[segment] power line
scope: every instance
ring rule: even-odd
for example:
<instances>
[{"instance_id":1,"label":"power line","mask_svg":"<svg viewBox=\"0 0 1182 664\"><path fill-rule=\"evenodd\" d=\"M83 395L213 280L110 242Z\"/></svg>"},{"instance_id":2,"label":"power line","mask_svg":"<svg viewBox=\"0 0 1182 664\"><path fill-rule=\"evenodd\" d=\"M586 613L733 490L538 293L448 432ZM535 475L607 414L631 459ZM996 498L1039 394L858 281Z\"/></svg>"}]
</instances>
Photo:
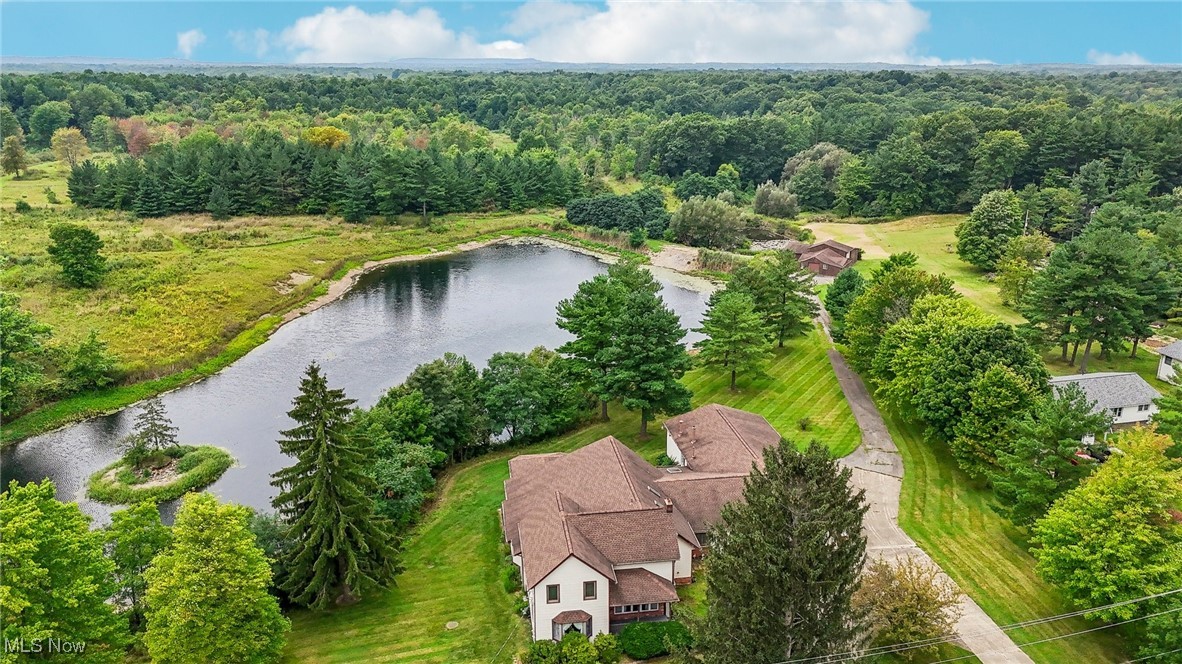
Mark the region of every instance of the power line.
<instances>
[{"instance_id":1,"label":"power line","mask_svg":"<svg viewBox=\"0 0 1182 664\"><path fill-rule=\"evenodd\" d=\"M1175 612L1182 611L1182 606L1179 607L1118 622L1069 633L1026 642L1015 645L1020 649L1030 646L1106 629ZM977 657L977 653L938 661L929 664L942 664ZM998 651L991 649L990 653ZM1170 653L1160 653L1156 656Z\"/></svg>"},{"instance_id":2,"label":"power line","mask_svg":"<svg viewBox=\"0 0 1182 664\"><path fill-rule=\"evenodd\" d=\"M965 635L954 634L854 651L786 660L775 664L803 664L807 663L826 664L835 664L877 655L888 654L937 645L957 640L964 636L982 636L992 632L976 632ZM1175 594L1182 593L1182 587L1171 590L1091 608L1009 624L998 627L1004 632L1048 623L1128 605Z\"/></svg>"},{"instance_id":3,"label":"power line","mask_svg":"<svg viewBox=\"0 0 1182 664\"><path fill-rule=\"evenodd\" d=\"M1156 658L1171 654L1182 652L1182 648L1178 648L1176 649L1141 657L1123 662L1122 664L1131 664L1138 662Z\"/></svg>"}]
</instances>

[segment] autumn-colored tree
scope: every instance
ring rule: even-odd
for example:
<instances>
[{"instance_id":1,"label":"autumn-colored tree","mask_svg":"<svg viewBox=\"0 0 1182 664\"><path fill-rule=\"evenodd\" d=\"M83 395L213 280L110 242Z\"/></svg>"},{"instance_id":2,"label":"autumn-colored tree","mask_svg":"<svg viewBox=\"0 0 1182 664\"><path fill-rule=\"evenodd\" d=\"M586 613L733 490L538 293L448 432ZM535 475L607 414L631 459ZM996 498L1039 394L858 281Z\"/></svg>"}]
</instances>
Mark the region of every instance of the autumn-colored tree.
<instances>
[{"instance_id":1,"label":"autumn-colored tree","mask_svg":"<svg viewBox=\"0 0 1182 664\"><path fill-rule=\"evenodd\" d=\"M18 132L3 139L3 146L0 152L0 166L5 174L19 174L27 168L28 164L27 154L25 150L23 133Z\"/></svg>"},{"instance_id":2,"label":"autumn-colored tree","mask_svg":"<svg viewBox=\"0 0 1182 664\"><path fill-rule=\"evenodd\" d=\"M349 142L350 138L348 133L336 127L330 126L319 126L308 128L303 134L303 138L309 143L317 146L331 149L341 147Z\"/></svg>"},{"instance_id":3,"label":"autumn-colored tree","mask_svg":"<svg viewBox=\"0 0 1182 664\"><path fill-rule=\"evenodd\" d=\"M134 156L141 156L147 152L156 141L152 131L143 120L136 118L125 118L117 120L118 131L123 137L129 153Z\"/></svg>"},{"instance_id":4,"label":"autumn-colored tree","mask_svg":"<svg viewBox=\"0 0 1182 664\"><path fill-rule=\"evenodd\" d=\"M53 134L51 140L51 147L58 160L66 163L72 168L91 154L86 138L78 128L69 127L57 129Z\"/></svg>"}]
</instances>

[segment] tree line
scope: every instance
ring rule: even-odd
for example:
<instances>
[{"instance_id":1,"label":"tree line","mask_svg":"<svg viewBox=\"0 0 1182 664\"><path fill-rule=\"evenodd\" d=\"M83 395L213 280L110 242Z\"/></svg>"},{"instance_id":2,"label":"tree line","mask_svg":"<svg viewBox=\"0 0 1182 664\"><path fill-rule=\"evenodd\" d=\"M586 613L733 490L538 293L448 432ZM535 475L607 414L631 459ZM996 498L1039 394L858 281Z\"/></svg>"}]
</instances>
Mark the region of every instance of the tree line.
<instances>
[{"instance_id":1,"label":"tree line","mask_svg":"<svg viewBox=\"0 0 1182 664\"><path fill-rule=\"evenodd\" d=\"M465 152L383 148L375 144L334 147L304 141L289 142L277 134L262 135L250 141L223 141L210 134L194 134L175 146L161 145L140 160L127 157L101 166L89 160L72 168L68 183L71 200L80 206L127 210L149 217L184 212L209 212L218 219L241 214L277 215L335 213L352 222L376 215L395 217L405 212L424 214L470 211L513 210L559 206L583 191L582 175L545 150L508 154L481 149Z\"/></svg>"}]
</instances>

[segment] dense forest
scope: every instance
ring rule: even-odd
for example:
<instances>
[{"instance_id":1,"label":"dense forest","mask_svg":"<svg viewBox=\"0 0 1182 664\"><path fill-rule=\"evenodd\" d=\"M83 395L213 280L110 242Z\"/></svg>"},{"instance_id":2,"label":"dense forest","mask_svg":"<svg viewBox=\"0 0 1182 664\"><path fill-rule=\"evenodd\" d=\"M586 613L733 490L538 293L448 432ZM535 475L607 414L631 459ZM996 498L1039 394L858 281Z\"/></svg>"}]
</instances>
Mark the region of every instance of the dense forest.
<instances>
[{"instance_id":1,"label":"dense forest","mask_svg":"<svg viewBox=\"0 0 1182 664\"><path fill-rule=\"evenodd\" d=\"M1182 72L1072 75L878 72L774 72L659 72L506 74L412 73L341 78L305 75L277 77L79 73L2 77L0 127L6 136L23 131L32 146L48 146L54 130L79 127L95 150L115 149L146 158L142 167L111 165L104 179L88 173L83 190L103 189L93 200L84 192L80 203L147 213L211 209L259 213L319 211L326 206L347 216L422 211L505 209L561 204L585 192L570 175L656 178L668 182L696 176L683 190L710 195L732 187L742 199L764 183L794 192L800 208L869 216L969 210L985 192L998 188L1061 187L1079 178L1100 179L1112 197L1138 204L1182 185ZM191 200L157 202L157 189L170 190L173 176L192 180ZM333 184L340 200L318 200L301 189L315 176ZM247 205L235 191L255 187L279 191ZM339 128L341 136L323 134L324 128Z\"/></svg>"}]
</instances>

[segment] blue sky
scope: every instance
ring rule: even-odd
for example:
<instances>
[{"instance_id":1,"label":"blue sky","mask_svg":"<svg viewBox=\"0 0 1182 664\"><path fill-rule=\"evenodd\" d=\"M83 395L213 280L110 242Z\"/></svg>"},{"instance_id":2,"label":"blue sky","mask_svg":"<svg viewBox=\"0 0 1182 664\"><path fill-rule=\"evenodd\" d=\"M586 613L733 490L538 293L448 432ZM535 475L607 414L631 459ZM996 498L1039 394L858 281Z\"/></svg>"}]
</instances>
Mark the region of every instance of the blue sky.
<instances>
[{"instance_id":1,"label":"blue sky","mask_svg":"<svg viewBox=\"0 0 1182 664\"><path fill-rule=\"evenodd\" d=\"M26 56L88 56L144 59L175 58L221 62L381 62L406 57L526 57L567 62L879 62L932 64L986 61L1001 63L1092 62L1100 64L1182 63L1182 2L984 2L873 0L850 2L758 2L754 0L693 1L689 0L572 2L473 2L328 3L310 2L1 2L0 9L2 54Z\"/></svg>"}]
</instances>

